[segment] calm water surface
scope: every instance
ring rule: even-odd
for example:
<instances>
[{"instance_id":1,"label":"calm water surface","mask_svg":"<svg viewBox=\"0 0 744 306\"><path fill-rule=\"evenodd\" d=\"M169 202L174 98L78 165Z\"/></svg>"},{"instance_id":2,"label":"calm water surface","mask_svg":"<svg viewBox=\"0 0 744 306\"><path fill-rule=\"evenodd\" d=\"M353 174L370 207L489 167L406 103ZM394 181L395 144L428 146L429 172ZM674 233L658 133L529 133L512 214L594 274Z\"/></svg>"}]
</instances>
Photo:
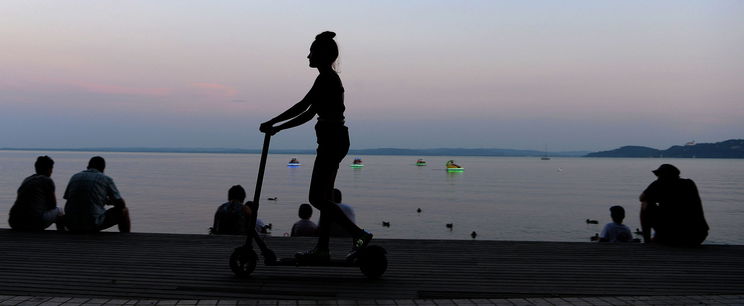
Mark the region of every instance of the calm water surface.
<instances>
[{"instance_id":1,"label":"calm water surface","mask_svg":"<svg viewBox=\"0 0 744 306\"><path fill-rule=\"evenodd\" d=\"M585 241L610 220L608 208L612 205L624 205L627 215L625 223L633 229L639 227L637 195L655 178L650 171L663 163L671 163L681 168L682 176L694 179L700 190L707 219L712 229L707 243L744 244L742 221L744 212L744 160L700 159L624 159L560 158L544 161L534 158L492 157L456 157L455 161L466 169L463 173L446 173L444 164L450 157L425 157L429 166L416 167L416 156L362 156L366 167L354 170L348 166L355 156L348 156L342 165L337 180L337 187L344 192L344 201L355 208L358 224L382 238L469 239L472 231L479 233L477 239L503 240ZM243 184L252 199L260 156L249 154L126 153L100 153L107 161L106 173L113 177L130 208L134 231L169 233L207 233L216 207L225 202L228 188L235 184ZM276 155L269 156L259 215L265 222L273 224L273 235L284 235L297 219L297 206L306 201L314 155ZM71 175L85 168L88 159L97 153L65 152L0 151L0 227L7 227L7 215L20 182L32 172L36 156L46 154L55 160L54 178L61 207L64 189ZM288 168L285 163L295 156L305 165L298 168ZM587 225L585 219L599 219L600 225ZM381 227L381 221L390 221L391 227ZM454 223L451 231L444 226L448 223ZM269 197L277 197L278 201L265 201ZM312 219L317 222L317 210Z\"/></svg>"}]
</instances>

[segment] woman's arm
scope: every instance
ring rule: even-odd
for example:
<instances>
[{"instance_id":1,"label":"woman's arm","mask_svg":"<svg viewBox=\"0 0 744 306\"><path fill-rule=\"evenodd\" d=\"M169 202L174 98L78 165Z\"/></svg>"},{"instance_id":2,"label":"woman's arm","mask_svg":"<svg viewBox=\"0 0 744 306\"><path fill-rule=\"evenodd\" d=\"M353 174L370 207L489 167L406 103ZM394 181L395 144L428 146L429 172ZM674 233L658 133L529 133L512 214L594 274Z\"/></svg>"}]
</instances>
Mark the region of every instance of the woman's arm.
<instances>
[{"instance_id":1,"label":"woman's arm","mask_svg":"<svg viewBox=\"0 0 744 306\"><path fill-rule=\"evenodd\" d=\"M317 113L312 105L309 109L288 121L278 126L274 127L273 132L275 133L280 131L286 129L292 128L303 124L311 120Z\"/></svg>"},{"instance_id":2,"label":"woman's arm","mask_svg":"<svg viewBox=\"0 0 744 306\"><path fill-rule=\"evenodd\" d=\"M298 126L312 119L312 117L317 113L312 107L313 103L317 100L316 96L321 86L320 76L315 82L312 87L303 99L284 112L272 119L261 124L260 131L266 133L274 134L281 130ZM288 121L281 125L276 127L273 126L276 124L284 121Z\"/></svg>"},{"instance_id":3,"label":"woman's arm","mask_svg":"<svg viewBox=\"0 0 744 306\"><path fill-rule=\"evenodd\" d=\"M272 126L277 123L291 119L300 115L310 107L311 102L309 98L310 94L309 92L303 99L279 115L272 119L262 124L262 128L265 125Z\"/></svg>"}]
</instances>

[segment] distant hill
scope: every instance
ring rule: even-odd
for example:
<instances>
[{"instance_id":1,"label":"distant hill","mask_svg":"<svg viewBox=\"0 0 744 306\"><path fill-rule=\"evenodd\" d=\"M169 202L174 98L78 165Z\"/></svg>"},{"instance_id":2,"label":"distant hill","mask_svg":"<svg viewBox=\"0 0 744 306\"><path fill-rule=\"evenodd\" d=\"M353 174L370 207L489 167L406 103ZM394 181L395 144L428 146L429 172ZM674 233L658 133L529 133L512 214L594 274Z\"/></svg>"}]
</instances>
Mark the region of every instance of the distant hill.
<instances>
[{"instance_id":1,"label":"distant hill","mask_svg":"<svg viewBox=\"0 0 744 306\"><path fill-rule=\"evenodd\" d=\"M603 151L591 153L587 154L586 157L659 157L662 151L660 150L642 146L623 146L623 147L616 149L608 151Z\"/></svg>"},{"instance_id":2,"label":"distant hill","mask_svg":"<svg viewBox=\"0 0 744 306\"><path fill-rule=\"evenodd\" d=\"M744 158L744 139L732 139L716 143L706 143L690 144L682 146L673 146L665 150L660 150L652 148L640 146L625 146L614 150L597 152L587 154L586 157L652 157L656 158L660 157L677 158Z\"/></svg>"},{"instance_id":3,"label":"distant hill","mask_svg":"<svg viewBox=\"0 0 744 306\"><path fill-rule=\"evenodd\" d=\"M534 157L546 155L544 151L488 148L477 148L473 149L465 148L445 148L423 149L379 148L373 149L358 149L349 151L349 155L398 155L421 156L493 156L516 157ZM84 152L127 152L166 153L213 153L236 154L260 154L261 150L251 149L227 148L159 148L137 147L111 148L109 147L93 147L89 148L0 148L0 150L29 151L61 151ZM569 151L565 152L548 152L549 156L554 157L580 157L585 155L590 152L584 151ZM269 153L276 154L316 154L315 150L291 150L271 149Z\"/></svg>"}]
</instances>

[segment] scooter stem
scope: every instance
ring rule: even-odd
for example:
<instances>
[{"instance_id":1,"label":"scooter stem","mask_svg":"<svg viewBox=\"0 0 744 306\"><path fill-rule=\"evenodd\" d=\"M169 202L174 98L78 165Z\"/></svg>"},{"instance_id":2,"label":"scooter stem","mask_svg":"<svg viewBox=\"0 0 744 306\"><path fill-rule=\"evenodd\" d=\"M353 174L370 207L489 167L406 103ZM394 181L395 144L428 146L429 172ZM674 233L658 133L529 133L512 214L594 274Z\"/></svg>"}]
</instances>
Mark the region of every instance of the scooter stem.
<instances>
[{"instance_id":1,"label":"scooter stem","mask_svg":"<svg viewBox=\"0 0 744 306\"><path fill-rule=\"evenodd\" d=\"M266 132L263 144L262 151L259 168L254 195L253 202L255 209L253 213L253 219L254 223L257 216L258 209L264 175L267 158L270 143L271 135Z\"/></svg>"},{"instance_id":2,"label":"scooter stem","mask_svg":"<svg viewBox=\"0 0 744 306\"><path fill-rule=\"evenodd\" d=\"M251 208L252 212L252 215L246 230L247 231L246 246L250 246L252 239L256 241L262 251L266 248L265 244L261 240L255 230L257 216L261 191L264 175L267 158L271 135L266 132L263 144L261 157L260 161L259 170L254 193L253 204Z\"/></svg>"}]
</instances>

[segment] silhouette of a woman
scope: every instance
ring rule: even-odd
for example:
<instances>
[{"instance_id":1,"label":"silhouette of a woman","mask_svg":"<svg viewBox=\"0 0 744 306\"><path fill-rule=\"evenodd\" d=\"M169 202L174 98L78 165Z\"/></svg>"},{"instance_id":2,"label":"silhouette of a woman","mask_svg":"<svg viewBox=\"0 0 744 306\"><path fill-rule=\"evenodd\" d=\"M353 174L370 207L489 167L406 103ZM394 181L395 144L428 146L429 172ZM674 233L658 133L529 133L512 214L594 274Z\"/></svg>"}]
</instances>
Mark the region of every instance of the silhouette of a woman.
<instances>
[{"instance_id":1,"label":"silhouette of a woman","mask_svg":"<svg viewBox=\"0 0 744 306\"><path fill-rule=\"evenodd\" d=\"M315 248L296 254L298 258L309 260L330 260L329 245L329 234L330 224L334 222L345 228L353 237L352 250L346 258L352 258L358 250L364 248L372 238L372 234L356 226L332 200L332 194L339 165L348 152L350 146L348 129L345 125L344 89L341 81L333 66L338 56L338 48L334 39L335 33L326 31L317 35L310 47L309 66L318 69L319 73L312 87L303 99L284 112L259 126L261 131L272 135L282 130L295 127L308 122L317 114L318 120L315 126L318 146L310 185L309 202L320 211L319 230L319 239ZM276 126L279 122L285 122Z\"/></svg>"}]
</instances>

